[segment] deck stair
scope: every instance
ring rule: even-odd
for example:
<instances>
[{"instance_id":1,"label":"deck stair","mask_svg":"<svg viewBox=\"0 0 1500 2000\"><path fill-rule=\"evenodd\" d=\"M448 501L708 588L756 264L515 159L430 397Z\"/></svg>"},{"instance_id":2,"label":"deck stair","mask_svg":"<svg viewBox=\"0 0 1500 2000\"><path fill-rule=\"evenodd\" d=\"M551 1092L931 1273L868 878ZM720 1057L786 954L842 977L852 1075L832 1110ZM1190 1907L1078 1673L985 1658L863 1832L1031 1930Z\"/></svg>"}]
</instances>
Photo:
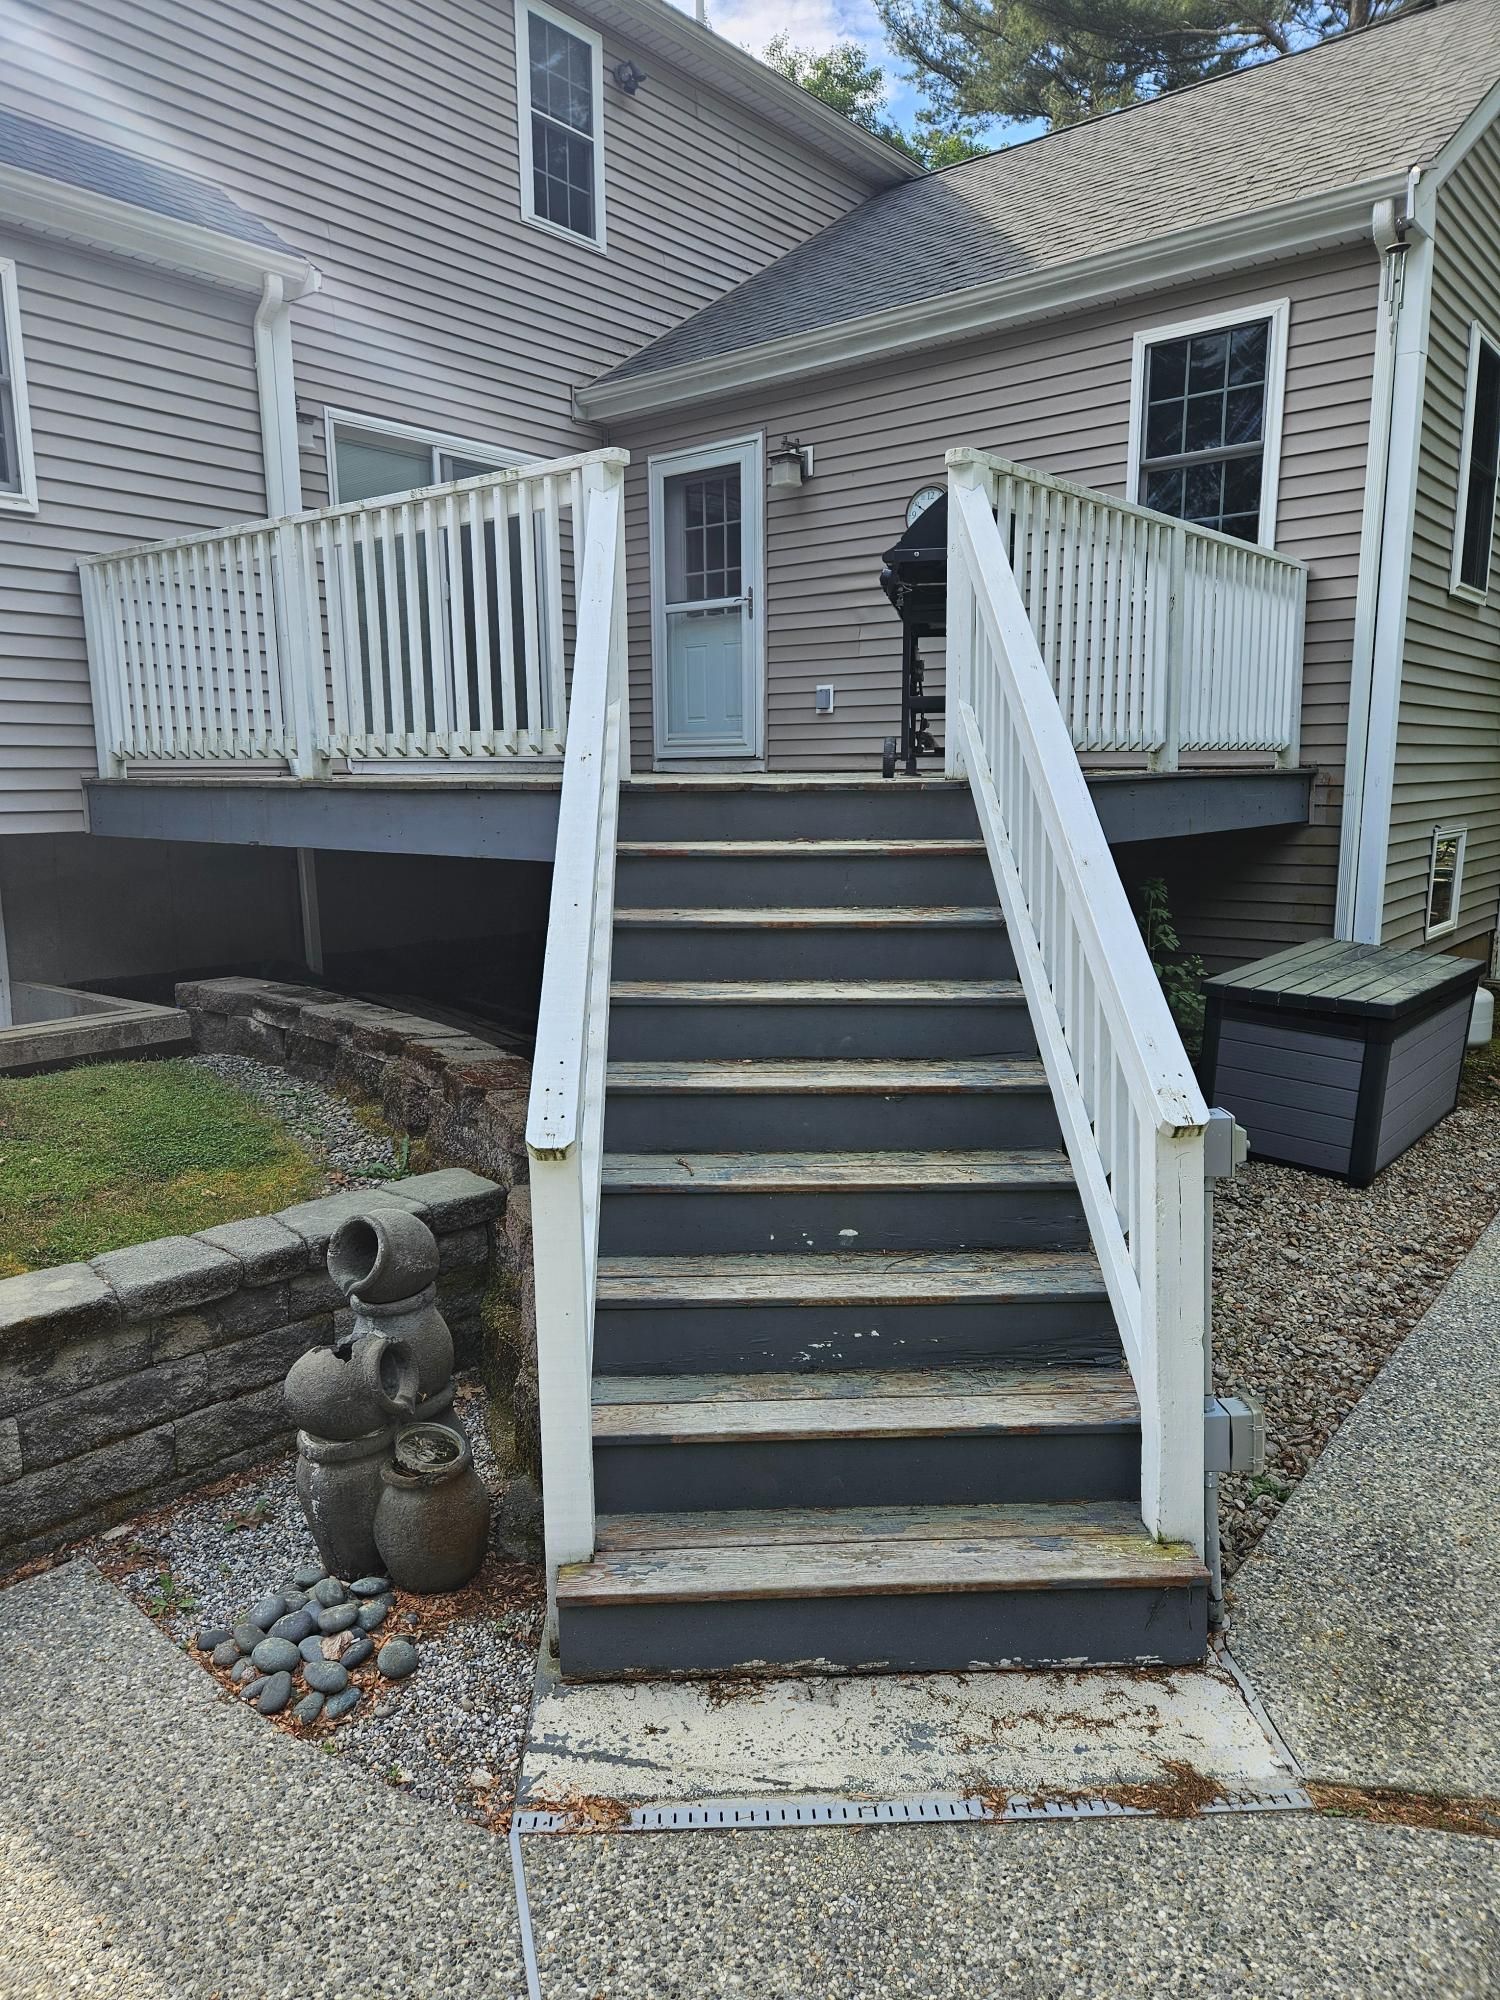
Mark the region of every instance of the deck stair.
<instances>
[{"instance_id":1,"label":"deck stair","mask_svg":"<svg viewBox=\"0 0 1500 2000\"><path fill-rule=\"evenodd\" d=\"M1016 971L968 786L946 782L678 781L625 785L620 801L593 1352L594 1555L558 1573L560 1664L568 1677L816 1670L929 1670L1044 1663L1185 1662L1203 1655L1208 1575L1192 1548L1154 1539L1140 1522L1141 1416Z\"/></svg>"}]
</instances>

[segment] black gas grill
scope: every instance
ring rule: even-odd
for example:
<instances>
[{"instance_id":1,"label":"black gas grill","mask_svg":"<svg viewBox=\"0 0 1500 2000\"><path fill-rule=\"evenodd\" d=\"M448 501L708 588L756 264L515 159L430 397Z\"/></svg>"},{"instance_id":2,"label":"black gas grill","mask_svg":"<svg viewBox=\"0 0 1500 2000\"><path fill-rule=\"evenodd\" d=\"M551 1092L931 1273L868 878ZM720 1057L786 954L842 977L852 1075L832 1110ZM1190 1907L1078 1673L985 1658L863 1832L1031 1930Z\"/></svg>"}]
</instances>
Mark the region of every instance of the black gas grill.
<instances>
[{"instance_id":1,"label":"black gas grill","mask_svg":"<svg viewBox=\"0 0 1500 2000\"><path fill-rule=\"evenodd\" d=\"M903 622L901 737L885 739L884 775L893 776L898 762L908 775L917 775L919 758L943 754L930 729L930 718L944 714L944 699L924 692L925 671L920 648L921 640L946 634L947 499L944 495L922 511L897 543L884 553L880 584Z\"/></svg>"}]
</instances>

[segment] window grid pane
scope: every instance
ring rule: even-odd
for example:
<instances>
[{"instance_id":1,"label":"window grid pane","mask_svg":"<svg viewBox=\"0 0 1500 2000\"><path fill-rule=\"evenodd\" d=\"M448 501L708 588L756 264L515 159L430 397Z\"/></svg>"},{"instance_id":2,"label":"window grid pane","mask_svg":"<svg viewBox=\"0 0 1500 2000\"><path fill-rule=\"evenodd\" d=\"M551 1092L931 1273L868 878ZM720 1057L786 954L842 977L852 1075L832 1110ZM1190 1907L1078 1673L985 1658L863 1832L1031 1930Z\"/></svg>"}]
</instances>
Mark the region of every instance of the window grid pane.
<instances>
[{"instance_id":1,"label":"window grid pane","mask_svg":"<svg viewBox=\"0 0 1500 2000\"><path fill-rule=\"evenodd\" d=\"M593 51L589 44L533 12L528 17L529 51L529 83L532 114L533 208L538 217L590 240L596 238L593 80Z\"/></svg>"},{"instance_id":2,"label":"window grid pane","mask_svg":"<svg viewBox=\"0 0 1500 2000\"><path fill-rule=\"evenodd\" d=\"M1479 348L1471 424L1469 469L1465 497L1464 527L1459 574L1460 581L1472 589L1488 591L1495 523L1497 479L1500 475L1500 352L1481 341Z\"/></svg>"},{"instance_id":3,"label":"window grid pane","mask_svg":"<svg viewBox=\"0 0 1500 2000\"><path fill-rule=\"evenodd\" d=\"M1141 489L1143 505L1246 540L1258 539L1270 322L1260 321L1156 343L1148 350Z\"/></svg>"},{"instance_id":4,"label":"window grid pane","mask_svg":"<svg viewBox=\"0 0 1500 2000\"><path fill-rule=\"evenodd\" d=\"M5 329L3 291L0 291L0 492L19 493L21 489L17 419L13 385L11 379Z\"/></svg>"}]
</instances>

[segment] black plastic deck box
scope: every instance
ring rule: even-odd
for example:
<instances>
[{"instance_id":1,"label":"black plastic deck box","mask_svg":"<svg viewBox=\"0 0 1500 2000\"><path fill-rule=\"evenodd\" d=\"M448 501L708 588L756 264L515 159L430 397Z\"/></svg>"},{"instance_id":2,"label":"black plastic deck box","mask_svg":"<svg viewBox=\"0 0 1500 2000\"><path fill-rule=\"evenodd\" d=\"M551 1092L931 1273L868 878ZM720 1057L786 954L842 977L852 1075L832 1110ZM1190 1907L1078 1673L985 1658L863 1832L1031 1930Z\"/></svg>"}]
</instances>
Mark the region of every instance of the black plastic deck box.
<instances>
[{"instance_id":1,"label":"black plastic deck box","mask_svg":"<svg viewBox=\"0 0 1500 2000\"><path fill-rule=\"evenodd\" d=\"M1479 961L1329 940L1297 946L1207 981L1203 1071L1210 1101L1229 1109L1246 1129L1251 1150L1263 1158L1319 1169L1363 1187L1455 1106L1473 997L1483 968Z\"/></svg>"}]
</instances>

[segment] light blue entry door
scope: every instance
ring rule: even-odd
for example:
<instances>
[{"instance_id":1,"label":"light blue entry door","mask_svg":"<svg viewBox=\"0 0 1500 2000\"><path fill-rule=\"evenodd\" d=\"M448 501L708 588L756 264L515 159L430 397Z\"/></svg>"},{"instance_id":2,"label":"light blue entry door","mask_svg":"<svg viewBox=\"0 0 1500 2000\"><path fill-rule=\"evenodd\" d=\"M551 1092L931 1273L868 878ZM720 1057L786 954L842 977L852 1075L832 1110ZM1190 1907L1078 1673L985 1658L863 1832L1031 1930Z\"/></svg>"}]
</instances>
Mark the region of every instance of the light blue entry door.
<instances>
[{"instance_id":1,"label":"light blue entry door","mask_svg":"<svg viewBox=\"0 0 1500 2000\"><path fill-rule=\"evenodd\" d=\"M759 445L757 441L653 462L653 513L658 753L665 756L717 758L755 755L759 748L760 673L755 582L759 572L760 500Z\"/></svg>"}]
</instances>

